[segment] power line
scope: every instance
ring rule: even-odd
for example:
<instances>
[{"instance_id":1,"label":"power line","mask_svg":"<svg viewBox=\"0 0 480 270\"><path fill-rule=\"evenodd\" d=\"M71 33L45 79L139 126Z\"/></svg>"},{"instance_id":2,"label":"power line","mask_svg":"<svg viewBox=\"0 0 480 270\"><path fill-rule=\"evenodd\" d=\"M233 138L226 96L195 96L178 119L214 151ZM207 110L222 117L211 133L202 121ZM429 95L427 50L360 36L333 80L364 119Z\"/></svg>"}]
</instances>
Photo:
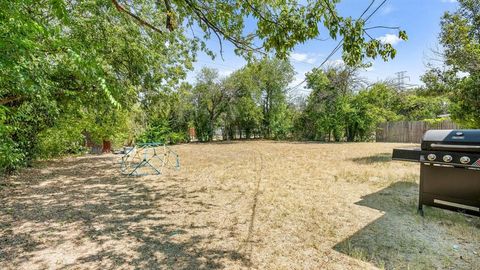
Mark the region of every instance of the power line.
<instances>
[{"instance_id":1,"label":"power line","mask_svg":"<svg viewBox=\"0 0 480 270\"><path fill-rule=\"evenodd\" d=\"M323 66L339 49L343 43L343 38L342 38L337 45L332 51L324 60L317 68L319 68ZM294 86L289 88L287 91L290 91L295 90L299 87L306 82L306 76L301 82Z\"/></svg>"},{"instance_id":2,"label":"power line","mask_svg":"<svg viewBox=\"0 0 480 270\"><path fill-rule=\"evenodd\" d=\"M385 0L381 3L380 4L368 17L367 17L365 21L366 23L381 7L389 0Z\"/></svg>"},{"instance_id":3,"label":"power line","mask_svg":"<svg viewBox=\"0 0 480 270\"><path fill-rule=\"evenodd\" d=\"M362 18L365 14L371 7L375 2L375 0L372 0L370 4L363 12L360 16L359 18Z\"/></svg>"},{"instance_id":4,"label":"power line","mask_svg":"<svg viewBox=\"0 0 480 270\"><path fill-rule=\"evenodd\" d=\"M343 37L332 51L317 68L321 68L324 64L328 62L332 56L336 53L343 44ZM365 24L385 3L389 0L384 0L384 1L380 3L372 13L365 19ZM301 82L287 90L288 91L296 90L299 87L306 82L306 76ZM366 8L360 16L359 19L371 8L375 1L376 0L372 0L368 7Z\"/></svg>"}]
</instances>

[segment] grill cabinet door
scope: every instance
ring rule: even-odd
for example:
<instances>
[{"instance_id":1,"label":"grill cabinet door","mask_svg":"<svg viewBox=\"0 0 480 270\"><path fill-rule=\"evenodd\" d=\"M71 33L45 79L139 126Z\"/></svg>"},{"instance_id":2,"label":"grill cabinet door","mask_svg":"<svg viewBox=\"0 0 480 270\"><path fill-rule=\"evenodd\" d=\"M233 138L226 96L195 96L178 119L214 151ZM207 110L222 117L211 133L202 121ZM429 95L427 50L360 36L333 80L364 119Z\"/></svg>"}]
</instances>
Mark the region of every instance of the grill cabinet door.
<instances>
[{"instance_id":1,"label":"grill cabinet door","mask_svg":"<svg viewBox=\"0 0 480 270\"><path fill-rule=\"evenodd\" d=\"M421 164L421 174L420 199L423 204L432 205L442 207L433 201L436 199L471 206L476 209L480 208L480 171L462 168L444 167Z\"/></svg>"}]
</instances>

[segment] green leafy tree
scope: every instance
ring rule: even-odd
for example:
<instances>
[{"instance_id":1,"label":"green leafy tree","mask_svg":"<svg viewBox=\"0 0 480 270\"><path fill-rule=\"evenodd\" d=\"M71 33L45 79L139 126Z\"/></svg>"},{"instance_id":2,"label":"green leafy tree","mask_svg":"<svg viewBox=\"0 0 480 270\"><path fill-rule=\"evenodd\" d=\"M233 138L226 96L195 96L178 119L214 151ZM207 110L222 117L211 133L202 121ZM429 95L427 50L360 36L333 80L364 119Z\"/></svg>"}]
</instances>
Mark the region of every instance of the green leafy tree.
<instances>
[{"instance_id":1,"label":"green leafy tree","mask_svg":"<svg viewBox=\"0 0 480 270\"><path fill-rule=\"evenodd\" d=\"M262 129L264 137L269 138L285 138L291 131L291 124L289 118L284 118L288 115L287 92L289 83L293 80L294 72L293 68L289 62L276 59L270 59L266 58L253 64L249 67L252 71L255 82L258 86L261 92L261 102L263 115L262 120Z\"/></svg>"},{"instance_id":2,"label":"green leafy tree","mask_svg":"<svg viewBox=\"0 0 480 270\"><path fill-rule=\"evenodd\" d=\"M415 92L411 92L400 96L402 97L399 106L398 114L403 115L406 120L419 121L429 119L434 119L443 114L447 113L448 99L444 96L439 96L433 97L420 95Z\"/></svg>"},{"instance_id":3,"label":"green leafy tree","mask_svg":"<svg viewBox=\"0 0 480 270\"><path fill-rule=\"evenodd\" d=\"M480 128L480 74L475 74L464 78L455 86L458 87L454 91L451 97L452 103L450 110L452 115L452 118L462 125L468 128Z\"/></svg>"},{"instance_id":4,"label":"green leafy tree","mask_svg":"<svg viewBox=\"0 0 480 270\"><path fill-rule=\"evenodd\" d=\"M173 143L184 142L188 140L188 128L193 127L193 119L192 90L192 86L187 83L183 83L175 90L170 91L154 92L143 97L141 104L141 118L136 120L142 124L143 131L139 137L139 140L145 142L158 142Z\"/></svg>"},{"instance_id":5,"label":"green leafy tree","mask_svg":"<svg viewBox=\"0 0 480 270\"><path fill-rule=\"evenodd\" d=\"M478 16L480 9L480 2L473 0L460 0L458 9L454 12L446 12L442 19L442 30L440 36L440 41L444 48L445 57L445 61L448 66L451 73L463 72L464 76L450 80L450 98L452 102L451 109L452 118L467 127L476 128L480 128L480 105L479 101L480 91L480 17Z\"/></svg>"},{"instance_id":6,"label":"green leafy tree","mask_svg":"<svg viewBox=\"0 0 480 270\"><path fill-rule=\"evenodd\" d=\"M402 116L398 114L401 99L394 87L384 83L377 83L367 89L364 89L358 92L351 100L351 109L347 118L348 134L348 141L360 140L362 141L369 140L374 132L379 123L390 121L397 121L402 119Z\"/></svg>"},{"instance_id":7,"label":"green leafy tree","mask_svg":"<svg viewBox=\"0 0 480 270\"><path fill-rule=\"evenodd\" d=\"M441 23L442 28L440 36L440 41L444 49L446 64L457 71L467 72L471 74L478 73L480 72L480 18L478 15L480 12L480 3L475 0L459 0L459 8L454 12L446 12L443 17Z\"/></svg>"},{"instance_id":8,"label":"green leafy tree","mask_svg":"<svg viewBox=\"0 0 480 270\"><path fill-rule=\"evenodd\" d=\"M193 91L193 102L195 109L195 120L197 131L200 139L211 140L213 136L213 131L218 128L223 128L225 138L234 138L237 132L245 132L245 137L250 138L252 132L261 132L264 138L285 138L291 135L292 129L292 120L291 109L287 101L287 93L288 85L293 78L294 70L288 62L276 59L265 59L254 62L235 72L223 79L219 78L217 71L212 69L202 68Z\"/></svg>"},{"instance_id":9,"label":"green leafy tree","mask_svg":"<svg viewBox=\"0 0 480 270\"><path fill-rule=\"evenodd\" d=\"M226 108L228 104L232 99L235 94L231 91L227 91L231 88L226 87L226 81L221 81L217 70L208 68L203 68L198 75L196 84L193 90L193 97L196 108L195 116L197 132L200 136L201 139L209 140L209 141L213 140L214 132L218 125L219 118Z\"/></svg>"},{"instance_id":10,"label":"green leafy tree","mask_svg":"<svg viewBox=\"0 0 480 270\"><path fill-rule=\"evenodd\" d=\"M354 90L363 82L357 73L357 69L344 66L333 66L323 70L317 68L306 74L307 88L313 89L307 101L307 106L305 111L306 115L303 119L304 123L308 126L313 127L314 132L308 131L306 135L309 139L323 140L327 139L329 142L332 138L338 141L343 139L345 135L349 130L347 127L348 123L348 119L351 109L350 103Z\"/></svg>"},{"instance_id":11,"label":"green leafy tree","mask_svg":"<svg viewBox=\"0 0 480 270\"><path fill-rule=\"evenodd\" d=\"M459 78L457 76L455 71L443 68L435 67L430 67L424 75L422 75L421 79L425 86L416 90L419 95L426 96L435 97L448 96L451 92L454 84L458 83Z\"/></svg>"},{"instance_id":12,"label":"green leafy tree","mask_svg":"<svg viewBox=\"0 0 480 270\"><path fill-rule=\"evenodd\" d=\"M260 130L263 117L262 107L260 106L262 94L260 87L256 82L254 69L249 66L247 66L230 75L226 80L226 86L230 92L234 93L232 100L227 105L226 111L223 115L223 124L225 132L225 138L230 139L235 138L235 134L244 130L246 138L250 138L253 132L258 133Z\"/></svg>"},{"instance_id":13,"label":"green leafy tree","mask_svg":"<svg viewBox=\"0 0 480 270\"><path fill-rule=\"evenodd\" d=\"M130 110L146 92L157 91L174 86L185 74L185 70L191 67L191 63L196 47L195 43L187 43L182 31L161 35L151 30L141 28L127 16L117 11L110 1L74 1L66 2L57 0L35 1L0 2L1 33L0 46L0 108L6 113L2 123L4 134L10 138L2 141L2 148L22 153L9 161L3 163L1 170L11 170L21 165L26 165L39 154L39 134L51 128L58 130L57 123L62 126L66 119L94 119L86 129L92 134L98 135L100 140L110 140L115 139L119 127L124 127L125 110ZM145 13L148 19L156 23L164 17L155 13ZM94 118L85 116L94 114Z\"/></svg>"}]
</instances>

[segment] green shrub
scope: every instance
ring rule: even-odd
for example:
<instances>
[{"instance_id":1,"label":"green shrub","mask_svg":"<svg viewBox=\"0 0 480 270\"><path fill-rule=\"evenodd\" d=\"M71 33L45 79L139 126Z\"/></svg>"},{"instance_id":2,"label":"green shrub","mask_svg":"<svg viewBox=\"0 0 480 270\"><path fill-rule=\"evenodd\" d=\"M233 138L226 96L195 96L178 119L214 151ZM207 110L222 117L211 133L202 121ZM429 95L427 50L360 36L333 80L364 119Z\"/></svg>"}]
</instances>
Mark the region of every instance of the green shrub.
<instances>
[{"instance_id":1,"label":"green shrub","mask_svg":"<svg viewBox=\"0 0 480 270\"><path fill-rule=\"evenodd\" d=\"M6 119L7 114L7 110L4 106L0 106L0 175L13 171L20 167L25 165L25 160L26 156L21 150L16 142L11 138L11 134L14 128L4 123Z\"/></svg>"},{"instance_id":2,"label":"green shrub","mask_svg":"<svg viewBox=\"0 0 480 270\"><path fill-rule=\"evenodd\" d=\"M61 125L45 130L39 134L38 139L38 143L36 151L39 158L50 158L70 154L75 154L80 153L85 151L84 144L84 137L79 126L72 124L74 123L67 124L62 123Z\"/></svg>"},{"instance_id":3,"label":"green shrub","mask_svg":"<svg viewBox=\"0 0 480 270\"><path fill-rule=\"evenodd\" d=\"M137 141L145 143L148 142L158 142L170 144L175 144L188 141L186 132L174 132L170 127L168 121L161 121L153 124L149 127L138 137Z\"/></svg>"},{"instance_id":4,"label":"green shrub","mask_svg":"<svg viewBox=\"0 0 480 270\"><path fill-rule=\"evenodd\" d=\"M25 166L25 156L19 148L17 144L8 136L8 127L0 123L0 175L5 174L3 173L8 173L19 168L20 167Z\"/></svg>"}]
</instances>

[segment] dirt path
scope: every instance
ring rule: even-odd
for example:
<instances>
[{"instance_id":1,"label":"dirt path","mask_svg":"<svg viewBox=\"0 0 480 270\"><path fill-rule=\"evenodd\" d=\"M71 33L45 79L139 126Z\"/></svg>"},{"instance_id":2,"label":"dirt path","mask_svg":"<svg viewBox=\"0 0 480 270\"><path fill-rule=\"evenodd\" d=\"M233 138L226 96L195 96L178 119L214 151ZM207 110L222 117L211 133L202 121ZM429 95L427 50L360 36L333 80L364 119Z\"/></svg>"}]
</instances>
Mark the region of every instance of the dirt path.
<instances>
[{"instance_id":1,"label":"dirt path","mask_svg":"<svg viewBox=\"0 0 480 270\"><path fill-rule=\"evenodd\" d=\"M426 208L426 218L416 215L418 165L401 162L391 162L389 156L395 144L326 144L259 142L236 142L228 144L195 144L174 146L181 158L181 171L169 171L163 176L124 177L118 171L118 155L90 156L46 162L8 179L0 180L0 269L321 269L407 269L480 269L480 219L430 208Z\"/></svg>"}]
</instances>

